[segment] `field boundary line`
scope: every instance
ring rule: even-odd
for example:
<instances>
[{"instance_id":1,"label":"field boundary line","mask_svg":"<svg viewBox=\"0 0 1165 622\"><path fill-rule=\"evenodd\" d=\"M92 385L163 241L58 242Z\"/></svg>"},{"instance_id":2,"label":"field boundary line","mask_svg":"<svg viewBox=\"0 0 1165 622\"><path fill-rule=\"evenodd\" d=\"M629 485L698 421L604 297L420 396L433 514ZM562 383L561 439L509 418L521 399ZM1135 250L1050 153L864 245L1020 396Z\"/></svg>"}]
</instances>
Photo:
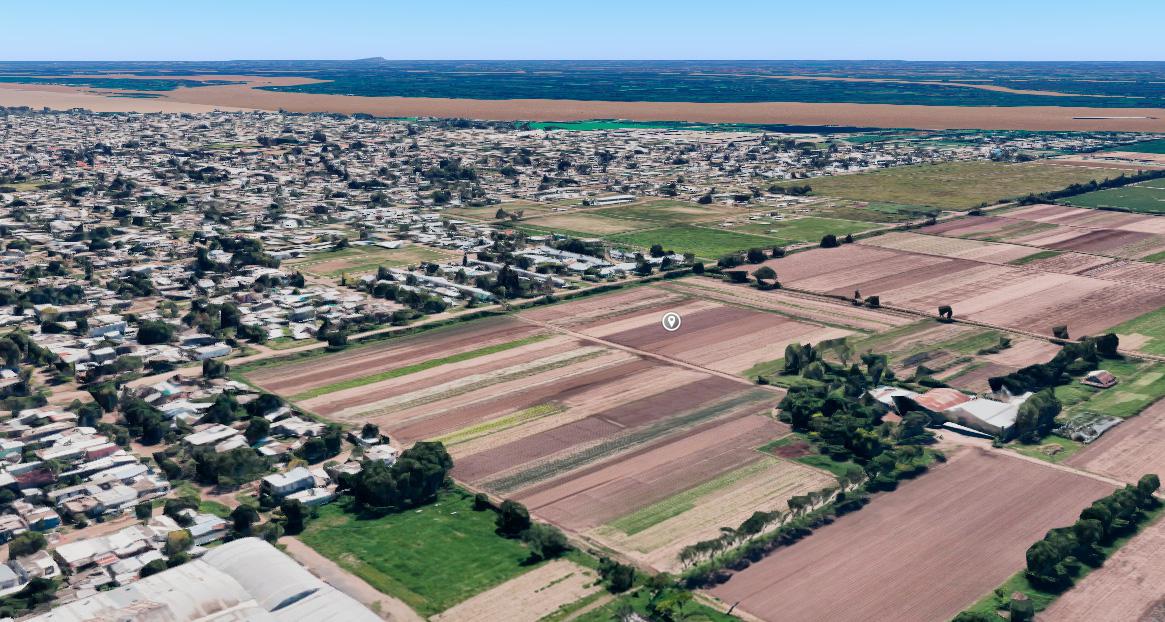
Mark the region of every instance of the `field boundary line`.
<instances>
[{"instance_id":1,"label":"field boundary line","mask_svg":"<svg viewBox=\"0 0 1165 622\"><path fill-rule=\"evenodd\" d=\"M521 321L562 333L578 339L595 343L611 348L631 353L644 358L649 358L672 365L682 367L703 373L715 375L749 387L762 389L783 395L785 390L769 385L759 385L740 376L707 368L659 354L649 352L623 345L566 328L554 325L548 322L532 319L516 313L515 317Z\"/></svg>"}]
</instances>

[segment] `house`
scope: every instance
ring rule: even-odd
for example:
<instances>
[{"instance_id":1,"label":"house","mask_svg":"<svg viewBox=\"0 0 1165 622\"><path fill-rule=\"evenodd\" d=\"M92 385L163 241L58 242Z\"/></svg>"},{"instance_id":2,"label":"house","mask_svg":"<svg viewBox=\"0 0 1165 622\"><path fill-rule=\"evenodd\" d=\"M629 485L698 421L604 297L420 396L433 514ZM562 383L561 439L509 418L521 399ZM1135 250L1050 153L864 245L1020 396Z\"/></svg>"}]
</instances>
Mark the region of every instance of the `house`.
<instances>
[{"instance_id":1,"label":"house","mask_svg":"<svg viewBox=\"0 0 1165 622\"><path fill-rule=\"evenodd\" d=\"M194 359L200 361L227 356L233 351L230 346L224 343L217 343L210 345L195 348L192 352Z\"/></svg>"},{"instance_id":2,"label":"house","mask_svg":"<svg viewBox=\"0 0 1165 622\"><path fill-rule=\"evenodd\" d=\"M254 538L242 538L212 549L200 558L115 589L86 592L73 602L61 604L52 610L30 618L30 622L53 622L91 620L250 620L254 621L341 620L348 622L377 622L380 618L354 600L317 578L293 560L262 540Z\"/></svg>"},{"instance_id":3,"label":"house","mask_svg":"<svg viewBox=\"0 0 1165 622\"><path fill-rule=\"evenodd\" d=\"M372 446L364 450L363 457L367 460L384 462L387 465L391 465L396 462L398 455L398 451L390 445L386 444L382 444Z\"/></svg>"},{"instance_id":4,"label":"house","mask_svg":"<svg viewBox=\"0 0 1165 622\"><path fill-rule=\"evenodd\" d=\"M225 519L209 513L199 513L192 510L185 510L182 512L193 521L187 528L191 534L194 544L200 546L222 539L228 534L228 524Z\"/></svg>"},{"instance_id":5,"label":"house","mask_svg":"<svg viewBox=\"0 0 1165 622\"><path fill-rule=\"evenodd\" d=\"M595 206L606 206L634 202L637 198L633 195L622 194L618 195L613 195L591 198L591 204Z\"/></svg>"},{"instance_id":6,"label":"house","mask_svg":"<svg viewBox=\"0 0 1165 622\"><path fill-rule=\"evenodd\" d=\"M279 421L272 425L271 430L273 434L280 435L301 437L305 436L310 437L320 436L326 428L325 424L317 422L307 421L298 417L292 416Z\"/></svg>"},{"instance_id":7,"label":"house","mask_svg":"<svg viewBox=\"0 0 1165 622\"><path fill-rule=\"evenodd\" d=\"M17 535L29 530L26 523L21 517L10 514L0 515L0 543L7 542Z\"/></svg>"},{"instance_id":8,"label":"house","mask_svg":"<svg viewBox=\"0 0 1165 622\"><path fill-rule=\"evenodd\" d=\"M24 447L24 443L19 441L4 439L0 441L0 460L5 460L12 456L21 456Z\"/></svg>"},{"instance_id":9,"label":"house","mask_svg":"<svg viewBox=\"0 0 1165 622\"><path fill-rule=\"evenodd\" d=\"M28 583L20 577L12 568L4 564L0 564L0 597L15 593L21 590Z\"/></svg>"},{"instance_id":10,"label":"house","mask_svg":"<svg viewBox=\"0 0 1165 622\"><path fill-rule=\"evenodd\" d=\"M335 499L336 495L333 489L316 487L304 490L290 494L285 498L299 501L304 505L309 507L323 505L329 503Z\"/></svg>"},{"instance_id":11,"label":"house","mask_svg":"<svg viewBox=\"0 0 1165 622\"><path fill-rule=\"evenodd\" d=\"M14 505L21 518L28 524L29 528L38 531L46 531L60 527L62 523L61 517L54 509L43 506L34 506L25 502L27 509L23 510Z\"/></svg>"},{"instance_id":12,"label":"house","mask_svg":"<svg viewBox=\"0 0 1165 622\"><path fill-rule=\"evenodd\" d=\"M288 314L288 319L292 322L302 322L315 317L315 308L308 306L300 306L302 307L293 308Z\"/></svg>"},{"instance_id":13,"label":"house","mask_svg":"<svg viewBox=\"0 0 1165 622\"><path fill-rule=\"evenodd\" d=\"M296 492L309 489L315 487L315 478L306 467L297 467L285 473L272 474L262 478L261 489L274 497L281 498Z\"/></svg>"},{"instance_id":14,"label":"house","mask_svg":"<svg viewBox=\"0 0 1165 622\"><path fill-rule=\"evenodd\" d=\"M1095 370L1085 375L1080 382L1086 385L1102 389L1110 388L1118 384L1118 379L1112 374L1106 370Z\"/></svg>"},{"instance_id":15,"label":"house","mask_svg":"<svg viewBox=\"0 0 1165 622\"><path fill-rule=\"evenodd\" d=\"M115 334L124 334L127 327L127 323L121 316L115 315L99 315L89 319L89 328L87 336L95 338Z\"/></svg>"},{"instance_id":16,"label":"house","mask_svg":"<svg viewBox=\"0 0 1165 622\"><path fill-rule=\"evenodd\" d=\"M236 429L220 424L212 424L202 429L190 434L183 438L183 442L194 447L217 444L231 437L240 434Z\"/></svg>"},{"instance_id":17,"label":"house","mask_svg":"<svg viewBox=\"0 0 1165 622\"><path fill-rule=\"evenodd\" d=\"M971 397L955 389L947 388L936 388L913 398L913 401L919 406L928 411L935 413L940 413L948 409L973 399ZM899 409L900 414L907 411Z\"/></svg>"},{"instance_id":18,"label":"house","mask_svg":"<svg viewBox=\"0 0 1165 622\"><path fill-rule=\"evenodd\" d=\"M26 580L37 578L53 579L60 576L61 572L49 551L42 550L9 562L9 566L19 575Z\"/></svg>"}]
</instances>

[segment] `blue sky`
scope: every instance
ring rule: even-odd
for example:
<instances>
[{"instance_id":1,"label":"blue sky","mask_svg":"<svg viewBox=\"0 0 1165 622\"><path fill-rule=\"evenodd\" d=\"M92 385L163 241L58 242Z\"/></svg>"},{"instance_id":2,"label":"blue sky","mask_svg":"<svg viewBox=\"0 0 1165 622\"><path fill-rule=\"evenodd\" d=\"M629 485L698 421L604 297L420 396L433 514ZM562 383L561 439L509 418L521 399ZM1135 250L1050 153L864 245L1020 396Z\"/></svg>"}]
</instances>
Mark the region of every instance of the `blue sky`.
<instances>
[{"instance_id":1,"label":"blue sky","mask_svg":"<svg viewBox=\"0 0 1165 622\"><path fill-rule=\"evenodd\" d=\"M392 59L894 59L923 60L1165 60L1160 30L1165 21L1165 3L1161 0L986 0L955 2L948 0L667 0L541 0L414 0L406 3L393 0L249 0L188 2L127 0L59 0L48 6L39 2L4 2L0 9L4 24L0 60L142 60L337 59L382 56Z\"/></svg>"}]
</instances>

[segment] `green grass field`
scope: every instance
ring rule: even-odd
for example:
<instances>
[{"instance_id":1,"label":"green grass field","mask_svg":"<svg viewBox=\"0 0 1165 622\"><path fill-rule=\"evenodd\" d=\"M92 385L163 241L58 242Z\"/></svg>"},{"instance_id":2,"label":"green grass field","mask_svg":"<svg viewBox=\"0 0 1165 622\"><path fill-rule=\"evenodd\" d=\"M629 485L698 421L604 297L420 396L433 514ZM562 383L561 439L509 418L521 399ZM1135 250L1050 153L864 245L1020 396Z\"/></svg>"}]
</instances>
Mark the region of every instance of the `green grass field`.
<instances>
[{"instance_id":1,"label":"green grass field","mask_svg":"<svg viewBox=\"0 0 1165 622\"><path fill-rule=\"evenodd\" d=\"M753 247L770 248L775 245L783 245L784 241L772 237L755 235L689 225L679 225L612 235L606 238L615 243L646 249L655 244L661 244L666 249L681 253L690 252L701 258L716 259L730 253L746 250Z\"/></svg>"},{"instance_id":2,"label":"green grass field","mask_svg":"<svg viewBox=\"0 0 1165 622\"><path fill-rule=\"evenodd\" d=\"M200 512L212 514L221 518L227 518L231 512L231 508L224 504L218 502L206 500L201 502L199 506L199 510Z\"/></svg>"},{"instance_id":3,"label":"green grass field","mask_svg":"<svg viewBox=\"0 0 1165 622\"><path fill-rule=\"evenodd\" d=\"M436 614L479 593L524 573L534 566L522 565L528 556L528 549L518 541L503 538L495 534L495 513L491 511L474 511L471 495L460 491L442 493L437 502L420 508L370 520L362 520L344 512L338 504L324 506L300 537L305 543L386 594L398 597L423 616Z\"/></svg>"},{"instance_id":4,"label":"green grass field","mask_svg":"<svg viewBox=\"0 0 1165 622\"><path fill-rule=\"evenodd\" d=\"M735 227L733 231L758 235L767 235L791 242L807 242L818 243L826 234L833 234L840 238L848 234L855 234L878 227L875 223L810 216L779 221L751 222L742 226Z\"/></svg>"},{"instance_id":5,"label":"green grass field","mask_svg":"<svg viewBox=\"0 0 1165 622\"><path fill-rule=\"evenodd\" d=\"M920 206L881 202L870 202L863 205L847 202L846 204L825 208L817 212L824 216L845 220L876 223L895 223L922 219L930 215L936 214L937 210Z\"/></svg>"},{"instance_id":6,"label":"green grass field","mask_svg":"<svg viewBox=\"0 0 1165 622\"><path fill-rule=\"evenodd\" d=\"M1156 154L1165 154L1165 139L1159 139L1155 140L1145 141L1127 145L1123 145L1113 149L1113 151L1143 153Z\"/></svg>"},{"instance_id":7,"label":"green grass field","mask_svg":"<svg viewBox=\"0 0 1165 622\"><path fill-rule=\"evenodd\" d=\"M1076 381L1055 388L1055 393L1064 408L1060 419L1069 419L1073 416L1094 413L1124 418L1133 416L1165 395L1165 363L1126 358L1121 360L1103 360L1100 367L1111 372L1120 381L1115 387L1100 389L1084 385Z\"/></svg>"},{"instance_id":8,"label":"green grass field","mask_svg":"<svg viewBox=\"0 0 1165 622\"><path fill-rule=\"evenodd\" d=\"M1042 444L1025 445L1016 441L1010 442L1009 447L1019 453L1028 456L1044 460L1053 463L1060 463L1073 455L1083 448L1085 444L1056 435L1049 435L1043 439ZM1045 452L1041 448L1054 445L1060 448L1056 453Z\"/></svg>"},{"instance_id":9,"label":"green grass field","mask_svg":"<svg viewBox=\"0 0 1165 622\"><path fill-rule=\"evenodd\" d=\"M722 206L705 205L672 199L660 199L637 204L604 208L590 212L612 218L644 220L659 225L672 225L714 220L726 213L743 212L744 208L729 208Z\"/></svg>"},{"instance_id":10,"label":"green grass field","mask_svg":"<svg viewBox=\"0 0 1165 622\"><path fill-rule=\"evenodd\" d=\"M1027 194L1061 189L1073 183L1085 182L1097 177L1104 178L1105 172L1036 162L1016 164L981 161L969 161L896 167L867 173L841 175L807 180L813 189L813 194L857 200L908 205L922 205L955 210L970 209L981 204L1019 197Z\"/></svg>"},{"instance_id":11,"label":"green grass field","mask_svg":"<svg viewBox=\"0 0 1165 622\"><path fill-rule=\"evenodd\" d=\"M1148 338L1144 343L1138 346L1136 350L1150 354L1165 355L1165 309L1157 309L1113 327L1108 331L1120 335L1139 335Z\"/></svg>"},{"instance_id":12,"label":"green grass field","mask_svg":"<svg viewBox=\"0 0 1165 622\"><path fill-rule=\"evenodd\" d=\"M849 461L836 461L828 456L818 453L809 453L809 454L792 458L796 462L830 473L839 478L845 476L848 466L853 463ZM778 448L801 442L808 442L808 437L801 433L794 433L763 445L756 450L779 457ZM810 450L815 451L810 442Z\"/></svg>"},{"instance_id":13,"label":"green grass field","mask_svg":"<svg viewBox=\"0 0 1165 622\"><path fill-rule=\"evenodd\" d=\"M1139 213L1160 214L1165 214L1165 180L1154 180L1138 184L1098 191L1072 197L1065 200L1070 204L1079 207L1096 208L1106 207L1126 210Z\"/></svg>"},{"instance_id":14,"label":"green grass field","mask_svg":"<svg viewBox=\"0 0 1165 622\"><path fill-rule=\"evenodd\" d=\"M1036 261L1053 258L1062 254L1062 251L1048 250L1039 251L1021 258L1013 260L1009 263L1012 265L1025 265Z\"/></svg>"},{"instance_id":15,"label":"green grass field","mask_svg":"<svg viewBox=\"0 0 1165 622\"><path fill-rule=\"evenodd\" d=\"M350 246L343 249L315 254L307 258L288 263L287 267L322 276L338 277L342 274L355 274L376 271L379 266L396 267L427 262L436 262L449 261L454 254L412 244L398 249L387 249L376 246Z\"/></svg>"},{"instance_id":16,"label":"green grass field","mask_svg":"<svg viewBox=\"0 0 1165 622\"><path fill-rule=\"evenodd\" d=\"M784 369L784 357L769 361L764 361L756 364L741 374L744 378L754 379L759 376L768 376L779 372Z\"/></svg>"}]
</instances>

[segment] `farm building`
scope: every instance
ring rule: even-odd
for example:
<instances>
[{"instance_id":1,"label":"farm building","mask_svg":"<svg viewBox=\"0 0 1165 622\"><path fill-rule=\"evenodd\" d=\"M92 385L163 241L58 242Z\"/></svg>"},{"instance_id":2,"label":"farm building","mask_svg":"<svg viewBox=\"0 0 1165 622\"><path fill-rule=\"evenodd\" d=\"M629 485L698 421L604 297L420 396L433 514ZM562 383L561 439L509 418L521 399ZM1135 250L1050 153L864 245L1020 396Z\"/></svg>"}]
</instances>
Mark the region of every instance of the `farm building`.
<instances>
[{"instance_id":1,"label":"farm building","mask_svg":"<svg viewBox=\"0 0 1165 622\"><path fill-rule=\"evenodd\" d=\"M1105 370L1096 370L1088 373L1085 377L1081 379L1081 383L1090 386L1103 389L1109 388L1116 385L1118 381L1114 375Z\"/></svg>"},{"instance_id":2,"label":"farm building","mask_svg":"<svg viewBox=\"0 0 1165 622\"><path fill-rule=\"evenodd\" d=\"M315 477L305 467L297 467L285 473L278 473L266 476L262 480L261 486L264 491L273 496L280 498L302 490L306 490L315 487Z\"/></svg>"},{"instance_id":3,"label":"farm building","mask_svg":"<svg viewBox=\"0 0 1165 622\"><path fill-rule=\"evenodd\" d=\"M882 386L869 391L871 397L900 415L913 411L926 412L935 424L948 423L992 436L1006 437L1014 425L1020 405L1032 394L1028 393L1005 402L968 395L952 388L936 388L922 394L894 387ZM958 427L946 426L958 431Z\"/></svg>"},{"instance_id":4,"label":"farm building","mask_svg":"<svg viewBox=\"0 0 1165 622\"><path fill-rule=\"evenodd\" d=\"M995 436L1006 438L1015 423L1020 405L1032 394L1028 393L1013 399L1009 402L1003 402L982 398L974 398L947 409L941 414L949 421Z\"/></svg>"}]
</instances>

